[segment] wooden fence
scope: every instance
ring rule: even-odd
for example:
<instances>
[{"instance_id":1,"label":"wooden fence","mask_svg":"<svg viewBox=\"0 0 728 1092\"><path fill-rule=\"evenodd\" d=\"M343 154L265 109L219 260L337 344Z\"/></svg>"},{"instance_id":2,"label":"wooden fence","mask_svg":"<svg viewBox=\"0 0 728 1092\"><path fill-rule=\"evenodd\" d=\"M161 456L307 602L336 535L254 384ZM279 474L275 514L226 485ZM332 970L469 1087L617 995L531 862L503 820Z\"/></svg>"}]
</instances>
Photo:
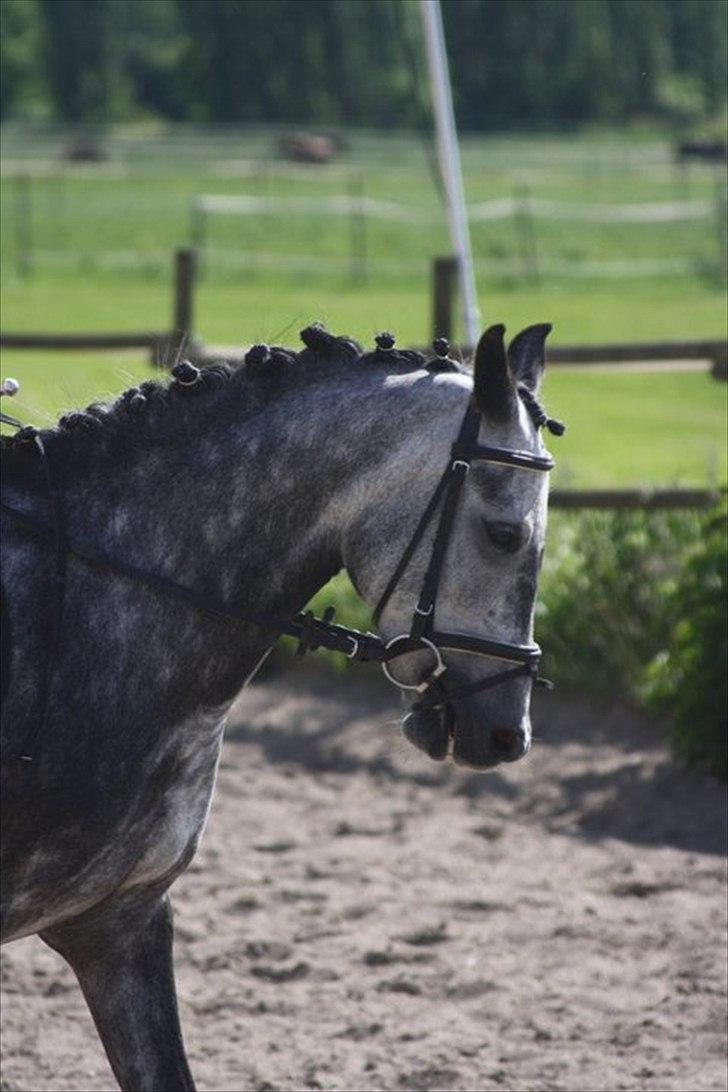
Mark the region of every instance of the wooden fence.
<instances>
[{"instance_id":1,"label":"wooden fence","mask_svg":"<svg viewBox=\"0 0 728 1092\"><path fill-rule=\"evenodd\" d=\"M206 347L191 337L196 256L193 248L175 250L172 329L113 333L0 333L0 347L12 349L63 350L109 350L144 348L149 350L152 363L167 368L182 352L197 363L204 365L222 359L234 364L243 360L245 348ZM704 339L695 341L563 346L549 347L549 363L554 364L584 364L622 362L705 360L711 364L714 377L725 379L728 359L728 344L725 340ZM707 509L717 504L725 489L644 489L552 490L549 501L551 507L561 509ZM433 264L433 335L450 337L453 329L453 307L456 291L457 266L455 259L436 258Z\"/></svg>"},{"instance_id":2,"label":"wooden fence","mask_svg":"<svg viewBox=\"0 0 728 1092\"><path fill-rule=\"evenodd\" d=\"M724 338L690 340L597 344L555 345L548 348L549 365L578 365L640 363L674 361L705 361L715 379L728 379L728 340ZM457 297L457 260L452 257L439 257L433 261L432 290L432 337L441 336L453 340L455 302ZM473 350L463 347L461 351L466 357Z\"/></svg>"},{"instance_id":3,"label":"wooden fence","mask_svg":"<svg viewBox=\"0 0 728 1092\"><path fill-rule=\"evenodd\" d=\"M171 327L166 329L120 332L62 333L42 332L0 332L0 348L25 350L104 351L141 348L149 350L151 362L160 367L169 367L182 351L197 355L197 346L192 342L195 253L191 248L179 248L174 253L173 284L173 310Z\"/></svg>"},{"instance_id":4,"label":"wooden fence","mask_svg":"<svg viewBox=\"0 0 728 1092\"><path fill-rule=\"evenodd\" d=\"M603 510L616 509L649 510L682 509L705 509L714 507L725 493L725 490L711 489L701 489L658 488L654 489L596 489L583 490L577 489L552 489L549 495L549 507L568 510L583 509Z\"/></svg>"},{"instance_id":5,"label":"wooden fence","mask_svg":"<svg viewBox=\"0 0 728 1092\"><path fill-rule=\"evenodd\" d=\"M140 348L148 349L152 363L167 368L181 351L203 365L223 357L233 363L241 360L245 350L238 348L204 346L192 338L196 260L196 251L192 248L179 248L174 254L173 316L170 329L123 332L61 333L39 332L0 332L0 348L16 349L98 351ZM551 365L579 365L678 361L706 361L714 377L725 380L728 376L728 341L724 339L697 339L699 340L549 346L548 357ZM452 340L457 282L457 261L451 257L434 258L432 269L432 334ZM462 347L463 356L471 350Z\"/></svg>"}]
</instances>

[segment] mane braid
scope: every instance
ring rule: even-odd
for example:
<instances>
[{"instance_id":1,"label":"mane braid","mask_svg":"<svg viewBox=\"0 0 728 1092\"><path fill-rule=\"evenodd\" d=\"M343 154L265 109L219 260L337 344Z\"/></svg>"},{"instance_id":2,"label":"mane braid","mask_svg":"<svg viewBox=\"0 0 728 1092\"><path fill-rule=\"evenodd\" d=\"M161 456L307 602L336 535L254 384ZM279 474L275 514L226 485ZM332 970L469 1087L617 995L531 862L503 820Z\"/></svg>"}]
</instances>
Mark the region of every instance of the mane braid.
<instances>
[{"instance_id":1,"label":"mane braid","mask_svg":"<svg viewBox=\"0 0 728 1092\"><path fill-rule=\"evenodd\" d=\"M176 427L170 411L177 409L180 415L179 426L184 427L188 419L184 407L207 395L212 397L231 382L239 384L242 407L268 403L276 399L282 390L296 384L312 383L337 367L385 367L401 373L425 369L432 373L455 371L464 372L464 368L450 357L438 355L432 360L415 350L395 348L393 335L378 335L376 349L367 352L351 337L333 334L316 322L300 332L304 347L299 351L284 347L259 345L248 351L245 363L234 367L222 361L199 368L184 361L176 361L169 381L147 380L124 391L111 403L92 402L84 410L74 410L62 415L53 429L69 438L70 451L115 434L127 434L131 440L141 426L156 430L167 424ZM32 441L39 430L29 426L13 436L1 436L0 447L8 454L21 449L30 454L36 450Z\"/></svg>"},{"instance_id":2,"label":"mane braid","mask_svg":"<svg viewBox=\"0 0 728 1092\"><path fill-rule=\"evenodd\" d=\"M546 427L553 435L562 435L565 431L565 425L560 421L549 417L534 394L524 384L518 384L518 393L528 412L536 428Z\"/></svg>"}]
</instances>

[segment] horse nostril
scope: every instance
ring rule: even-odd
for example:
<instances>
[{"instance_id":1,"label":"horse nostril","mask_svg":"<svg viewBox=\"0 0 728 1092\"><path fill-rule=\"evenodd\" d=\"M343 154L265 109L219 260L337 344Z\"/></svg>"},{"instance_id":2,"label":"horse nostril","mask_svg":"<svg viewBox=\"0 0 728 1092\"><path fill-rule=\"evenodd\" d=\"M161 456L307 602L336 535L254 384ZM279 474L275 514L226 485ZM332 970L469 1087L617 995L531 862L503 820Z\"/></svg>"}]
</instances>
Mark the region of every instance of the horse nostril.
<instances>
[{"instance_id":1,"label":"horse nostril","mask_svg":"<svg viewBox=\"0 0 728 1092\"><path fill-rule=\"evenodd\" d=\"M524 754L526 749L526 740L524 735L519 729L505 728L495 728L490 731L491 740L498 754L502 759L517 758Z\"/></svg>"}]
</instances>

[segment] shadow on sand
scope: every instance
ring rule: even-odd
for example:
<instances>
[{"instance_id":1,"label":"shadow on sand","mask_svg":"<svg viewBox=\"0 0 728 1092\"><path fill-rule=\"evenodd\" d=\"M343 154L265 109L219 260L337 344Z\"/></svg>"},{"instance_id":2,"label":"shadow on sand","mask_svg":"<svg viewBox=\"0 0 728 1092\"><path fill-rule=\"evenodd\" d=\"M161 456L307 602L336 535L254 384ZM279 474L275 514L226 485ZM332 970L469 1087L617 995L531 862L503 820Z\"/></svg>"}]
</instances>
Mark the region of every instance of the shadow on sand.
<instances>
[{"instance_id":1,"label":"shadow on sand","mask_svg":"<svg viewBox=\"0 0 728 1092\"><path fill-rule=\"evenodd\" d=\"M728 816L725 786L701 772L684 769L673 761L658 725L623 705L599 706L579 695L559 694L537 699L534 708L535 745L527 761L486 774L469 772L447 764L433 764L403 741L396 726L403 710L389 689L369 673L338 675L324 668L276 675L247 690L236 705L227 734L228 745L251 746L263 761L317 774L364 775L385 786L387 782L406 782L477 802L496 798L516 820L538 823L549 829L597 840L612 838L647 846L667 845L689 851L724 854L728 846Z\"/></svg>"}]
</instances>

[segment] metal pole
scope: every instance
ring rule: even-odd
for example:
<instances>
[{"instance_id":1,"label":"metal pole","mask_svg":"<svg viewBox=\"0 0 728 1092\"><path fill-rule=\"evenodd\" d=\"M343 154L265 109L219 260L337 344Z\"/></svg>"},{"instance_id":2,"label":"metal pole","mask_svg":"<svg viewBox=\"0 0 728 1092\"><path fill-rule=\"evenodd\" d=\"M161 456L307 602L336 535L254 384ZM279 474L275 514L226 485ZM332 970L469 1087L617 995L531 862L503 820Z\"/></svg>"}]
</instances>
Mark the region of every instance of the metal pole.
<instances>
[{"instance_id":1,"label":"metal pole","mask_svg":"<svg viewBox=\"0 0 728 1092\"><path fill-rule=\"evenodd\" d=\"M462 293L463 315L466 338L472 347L476 344L480 331L480 323L466 206L464 195L460 157L452 101L441 9L439 0L419 0L423 19L436 125L439 164L444 184L451 238L458 261Z\"/></svg>"}]
</instances>

